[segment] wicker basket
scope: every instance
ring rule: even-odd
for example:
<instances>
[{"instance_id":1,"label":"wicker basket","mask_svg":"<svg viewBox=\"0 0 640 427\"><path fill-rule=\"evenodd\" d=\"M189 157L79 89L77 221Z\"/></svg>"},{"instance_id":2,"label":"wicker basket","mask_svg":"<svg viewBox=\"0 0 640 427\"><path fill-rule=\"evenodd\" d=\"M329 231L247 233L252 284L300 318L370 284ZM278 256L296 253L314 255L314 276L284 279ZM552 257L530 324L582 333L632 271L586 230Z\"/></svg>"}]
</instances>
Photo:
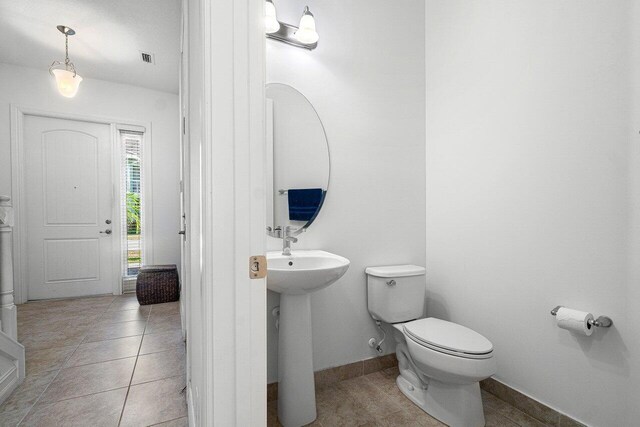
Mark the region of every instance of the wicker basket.
<instances>
[{"instance_id":1,"label":"wicker basket","mask_svg":"<svg viewBox=\"0 0 640 427\"><path fill-rule=\"evenodd\" d=\"M155 304L176 301L179 299L179 282L178 273L176 265L154 265L141 267L136 279L136 292L138 301L142 305Z\"/></svg>"}]
</instances>

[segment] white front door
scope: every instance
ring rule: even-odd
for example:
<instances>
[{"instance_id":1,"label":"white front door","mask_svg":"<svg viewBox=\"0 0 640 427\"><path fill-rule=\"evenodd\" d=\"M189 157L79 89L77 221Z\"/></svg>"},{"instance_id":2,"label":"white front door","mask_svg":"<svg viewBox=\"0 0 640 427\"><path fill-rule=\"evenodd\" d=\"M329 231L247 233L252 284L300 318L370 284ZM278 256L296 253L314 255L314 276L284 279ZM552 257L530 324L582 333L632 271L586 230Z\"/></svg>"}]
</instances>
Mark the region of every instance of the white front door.
<instances>
[{"instance_id":1,"label":"white front door","mask_svg":"<svg viewBox=\"0 0 640 427\"><path fill-rule=\"evenodd\" d=\"M26 281L29 300L53 298L72 297L112 293L114 278L112 264L113 239L119 238L117 230L113 230L113 193L110 132L110 125L62 119L25 115L23 124L24 170L24 210L26 222Z\"/></svg>"}]
</instances>

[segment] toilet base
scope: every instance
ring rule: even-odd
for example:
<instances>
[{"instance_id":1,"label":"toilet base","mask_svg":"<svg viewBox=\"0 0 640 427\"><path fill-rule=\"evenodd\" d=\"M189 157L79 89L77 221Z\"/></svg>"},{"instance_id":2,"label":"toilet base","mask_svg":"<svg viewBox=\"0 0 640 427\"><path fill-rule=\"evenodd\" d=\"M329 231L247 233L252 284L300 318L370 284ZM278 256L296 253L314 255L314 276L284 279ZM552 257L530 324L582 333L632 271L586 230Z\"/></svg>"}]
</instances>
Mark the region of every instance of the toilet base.
<instances>
[{"instance_id":1,"label":"toilet base","mask_svg":"<svg viewBox=\"0 0 640 427\"><path fill-rule=\"evenodd\" d=\"M426 389L415 387L401 375L397 377L396 383L403 394L428 414L451 427L485 427L485 420L479 383L464 385L442 383L431 379Z\"/></svg>"}]
</instances>

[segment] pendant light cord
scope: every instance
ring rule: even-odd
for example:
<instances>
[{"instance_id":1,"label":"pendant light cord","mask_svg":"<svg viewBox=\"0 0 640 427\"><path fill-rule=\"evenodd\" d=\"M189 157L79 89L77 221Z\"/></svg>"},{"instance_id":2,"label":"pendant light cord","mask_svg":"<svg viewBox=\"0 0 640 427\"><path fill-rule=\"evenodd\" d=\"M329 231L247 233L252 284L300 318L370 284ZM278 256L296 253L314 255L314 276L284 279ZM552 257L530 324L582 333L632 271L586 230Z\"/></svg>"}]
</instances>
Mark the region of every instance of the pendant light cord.
<instances>
[{"instance_id":1,"label":"pendant light cord","mask_svg":"<svg viewBox=\"0 0 640 427\"><path fill-rule=\"evenodd\" d=\"M65 64L67 67L68 68L69 63L68 46L68 34L65 34Z\"/></svg>"}]
</instances>

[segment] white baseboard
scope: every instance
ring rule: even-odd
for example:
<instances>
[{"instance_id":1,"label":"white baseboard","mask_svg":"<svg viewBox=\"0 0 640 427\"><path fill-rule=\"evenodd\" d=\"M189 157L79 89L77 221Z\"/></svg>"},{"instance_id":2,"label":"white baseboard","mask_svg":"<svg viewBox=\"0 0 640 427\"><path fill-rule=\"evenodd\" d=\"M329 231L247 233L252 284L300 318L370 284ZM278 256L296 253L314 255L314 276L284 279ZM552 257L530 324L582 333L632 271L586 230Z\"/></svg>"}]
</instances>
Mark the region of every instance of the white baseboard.
<instances>
[{"instance_id":1,"label":"white baseboard","mask_svg":"<svg viewBox=\"0 0 640 427\"><path fill-rule=\"evenodd\" d=\"M3 403L11 394L22 381L20 380L18 371L17 366L14 365L13 367L3 374L0 378L0 403Z\"/></svg>"},{"instance_id":2,"label":"white baseboard","mask_svg":"<svg viewBox=\"0 0 640 427\"><path fill-rule=\"evenodd\" d=\"M193 399L193 395L191 386L191 382L189 382L187 388L187 399L188 419L189 427L196 427L196 416L195 405Z\"/></svg>"}]
</instances>

